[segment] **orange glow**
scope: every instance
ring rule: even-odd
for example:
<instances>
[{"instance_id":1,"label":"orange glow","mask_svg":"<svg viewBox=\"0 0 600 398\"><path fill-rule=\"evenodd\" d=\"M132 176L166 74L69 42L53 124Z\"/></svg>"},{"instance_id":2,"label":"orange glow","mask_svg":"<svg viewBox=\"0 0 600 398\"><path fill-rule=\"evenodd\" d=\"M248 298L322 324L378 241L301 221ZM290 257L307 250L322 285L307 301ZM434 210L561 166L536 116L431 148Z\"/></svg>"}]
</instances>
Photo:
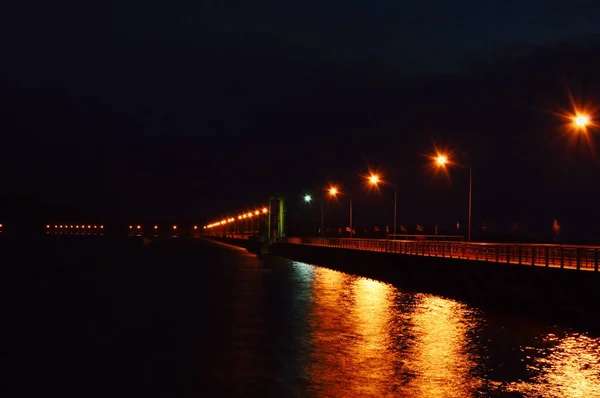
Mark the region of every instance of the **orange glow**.
<instances>
[{"instance_id":1,"label":"orange glow","mask_svg":"<svg viewBox=\"0 0 600 398\"><path fill-rule=\"evenodd\" d=\"M102 225L99 227L102 229L105 227Z\"/></svg>"},{"instance_id":2,"label":"orange glow","mask_svg":"<svg viewBox=\"0 0 600 398\"><path fill-rule=\"evenodd\" d=\"M375 185L377 185L380 181L380 177L376 174L371 174L368 178L370 184Z\"/></svg>"},{"instance_id":3,"label":"orange glow","mask_svg":"<svg viewBox=\"0 0 600 398\"><path fill-rule=\"evenodd\" d=\"M129 229L132 229L134 227L131 225L130 224Z\"/></svg>"},{"instance_id":4,"label":"orange glow","mask_svg":"<svg viewBox=\"0 0 600 398\"><path fill-rule=\"evenodd\" d=\"M526 349L535 355L526 355L526 364L528 368L539 369L531 380L512 383L508 387L508 391L518 391L524 393L523 396L581 397L600 397L600 383L597 376L600 369L597 358L600 347L598 339L578 333L569 333L565 335L548 334L543 340L545 347L528 347Z\"/></svg>"},{"instance_id":5,"label":"orange glow","mask_svg":"<svg viewBox=\"0 0 600 398\"><path fill-rule=\"evenodd\" d=\"M73 225L71 225L70 227L72 230L73 226Z\"/></svg>"},{"instance_id":6,"label":"orange glow","mask_svg":"<svg viewBox=\"0 0 600 398\"><path fill-rule=\"evenodd\" d=\"M561 135L567 140L570 146L578 146L585 143L595 157L595 147L594 138L588 133L598 128L599 126L595 119L597 115L600 111L600 107L591 103L587 103L580 99L578 100L574 98L573 94L569 91L569 107L548 112L560 119L562 123L559 127Z\"/></svg>"},{"instance_id":7,"label":"orange glow","mask_svg":"<svg viewBox=\"0 0 600 398\"><path fill-rule=\"evenodd\" d=\"M573 121L576 126L582 128L584 128L588 126L591 120L591 118L586 114L578 114L573 117Z\"/></svg>"},{"instance_id":8,"label":"orange glow","mask_svg":"<svg viewBox=\"0 0 600 398\"><path fill-rule=\"evenodd\" d=\"M97 225L94 225L93 228L96 229L97 227Z\"/></svg>"},{"instance_id":9,"label":"orange glow","mask_svg":"<svg viewBox=\"0 0 600 398\"><path fill-rule=\"evenodd\" d=\"M79 225L76 225L76 229L79 229Z\"/></svg>"},{"instance_id":10,"label":"orange glow","mask_svg":"<svg viewBox=\"0 0 600 398\"><path fill-rule=\"evenodd\" d=\"M266 207L262 209L263 214L264 213L267 213L268 211L268 210Z\"/></svg>"},{"instance_id":11,"label":"orange glow","mask_svg":"<svg viewBox=\"0 0 600 398\"><path fill-rule=\"evenodd\" d=\"M252 217L252 213L250 212L248 212L247 215L248 217Z\"/></svg>"},{"instance_id":12,"label":"orange glow","mask_svg":"<svg viewBox=\"0 0 600 398\"><path fill-rule=\"evenodd\" d=\"M56 225L54 225L54 228L58 228L58 226Z\"/></svg>"},{"instance_id":13,"label":"orange glow","mask_svg":"<svg viewBox=\"0 0 600 398\"><path fill-rule=\"evenodd\" d=\"M154 228L155 230L159 228L158 227L157 225L154 225Z\"/></svg>"},{"instance_id":14,"label":"orange glow","mask_svg":"<svg viewBox=\"0 0 600 398\"><path fill-rule=\"evenodd\" d=\"M46 228L50 228L50 225L46 225Z\"/></svg>"},{"instance_id":15,"label":"orange glow","mask_svg":"<svg viewBox=\"0 0 600 398\"><path fill-rule=\"evenodd\" d=\"M195 225L194 227L193 225L193 229L196 230L199 228Z\"/></svg>"},{"instance_id":16,"label":"orange glow","mask_svg":"<svg viewBox=\"0 0 600 398\"><path fill-rule=\"evenodd\" d=\"M241 220L243 218L240 214L240 216L238 216L238 220Z\"/></svg>"},{"instance_id":17,"label":"orange glow","mask_svg":"<svg viewBox=\"0 0 600 398\"><path fill-rule=\"evenodd\" d=\"M63 228L63 225L60 225L60 228Z\"/></svg>"},{"instance_id":18,"label":"orange glow","mask_svg":"<svg viewBox=\"0 0 600 398\"><path fill-rule=\"evenodd\" d=\"M247 215L245 214L241 217L245 219L246 217L247 219Z\"/></svg>"},{"instance_id":19,"label":"orange glow","mask_svg":"<svg viewBox=\"0 0 600 398\"><path fill-rule=\"evenodd\" d=\"M419 376L414 378L407 386L409 392L408 396L419 397L446 396L472 396L482 382L469 373L477 366L468 353L468 332L478 329L477 320L465 305L451 300L427 295L420 295L418 308L412 315L414 338L412 342L414 349L415 361L410 367L413 372Z\"/></svg>"},{"instance_id":20,"label":"orange glow","mask_svg":"<svg viewBox=\"0 0 600 398\"><path fill-rule=\"evenodd\" d=\"M141 226L139 225L137 225L137 229L140 230L141 228Z\"/></svg>"},{"instance_id":21,"label":"orange glow","mask_svg":"<svg viewBox=\"0 0 600 398\"><path fill-rule=\"evenodd\" d=\"M0 224L0 228L4 227L3 226L3 224Z\"/></svg>"},{"instance_id":22,"label":"orange glow","mask_svg":"<svg viewBox=\"0 0 600 398\"><path fill-rule=\"evenodd\" d=\"M88 225L88 229L91 229L91 225Z\"/></svg>"},{"instance_id":23,"label":"orange glow","mask_svg":"<svg viewBox=\"0 0 600 398\"><path fill-rule=\"evenodd\" d=\"M257 209L254 214L257 215L261 214L260 213Z\"/></svg>"},{"instance_id":24,"label":"orange glow","mask_svg":"<svg viewBox=\"0 0 600 398\"><path fill-rule=\"evenodd\" d=\"M436 156L436 162L438 165L443 167L444 166L448 163L448 159L446 155L441 154L438 154L437 158Z\"/></svg>"},{"instance_id":25,"label":"orange glow","mask_svg":"<svg viewBox=\"0 0 600 398\"><path fill-rule=\"evenodd\" d=\"M174 224L172 228L174 229L172 230L174 230L178 229L177 228L176 224L175 226Z\"/></svg>"},{"instance_id":26,"label":"orange glow","mask_svg":"<svg viewBox=\"0 0 600 398\"><path fill-rule=\"evenodd\" d=\"M337 187L331 186L333 187L330 187L328 191L330 195L335 196L337 195L339 191L338 191Z\"/></svg>"}]
</instances>

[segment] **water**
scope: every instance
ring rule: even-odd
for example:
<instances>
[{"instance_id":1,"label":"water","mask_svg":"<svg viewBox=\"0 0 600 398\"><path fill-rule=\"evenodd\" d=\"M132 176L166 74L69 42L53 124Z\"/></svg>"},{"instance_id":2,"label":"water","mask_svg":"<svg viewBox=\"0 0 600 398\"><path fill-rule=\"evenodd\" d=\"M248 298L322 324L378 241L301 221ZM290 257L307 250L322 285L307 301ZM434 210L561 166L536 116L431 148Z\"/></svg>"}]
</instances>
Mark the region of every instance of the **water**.
<instances>
[{"instance_id":1,"label":"water","mask_svg":"<svg viewBox=\"0 0 600 398\"><path fill-rule=\"evenodd\" d=\"M60 237L32 241L0 242L4 288L9 304L6 345L10 364L4 378L9 392L16 396L71 394L82 396L144 396L179 397L216 396L379 397L383 396L432 397L524 396L529 397L600 397L600 338L592 334L540 322L491 314L460 302L425 293L408 292L388 284L282 258L258 259L242 250L213 243L175 239L151 242L147 246L137 239L113 240L106 238Z\"/></svg>"}]
</instances>

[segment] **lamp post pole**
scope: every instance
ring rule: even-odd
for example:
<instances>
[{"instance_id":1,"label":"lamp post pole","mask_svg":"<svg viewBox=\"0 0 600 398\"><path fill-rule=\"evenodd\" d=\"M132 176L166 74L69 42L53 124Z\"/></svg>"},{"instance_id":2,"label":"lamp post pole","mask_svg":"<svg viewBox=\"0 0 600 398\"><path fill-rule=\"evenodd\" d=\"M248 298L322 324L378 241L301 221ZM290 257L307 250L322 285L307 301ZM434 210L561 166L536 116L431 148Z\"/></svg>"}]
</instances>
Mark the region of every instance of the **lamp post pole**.
<instances>
[{"instance_id":1,"label":"lamp post pole","mask_svg":"<svg viewBox=\"0 0 600 398\"><path fill-rule=\"evenodd\" d=\"M469 193L468 214L468 242L471 242L471 234L472 214L472 169L470 166L469 171Z\"/></svg>"},{"instance_id":2,"label":"lamp post pole","mask_svg":"<svg viewBox=\"0 0 600 398\"><path fill-rule=\"evenodd\" d=\"M349 219L350 229L350 238L354 237L353 236L353 222L352 215L353 217L352 202L352 196L348 194L349 198L350 215Z\"/></svg>"}]
</instances>

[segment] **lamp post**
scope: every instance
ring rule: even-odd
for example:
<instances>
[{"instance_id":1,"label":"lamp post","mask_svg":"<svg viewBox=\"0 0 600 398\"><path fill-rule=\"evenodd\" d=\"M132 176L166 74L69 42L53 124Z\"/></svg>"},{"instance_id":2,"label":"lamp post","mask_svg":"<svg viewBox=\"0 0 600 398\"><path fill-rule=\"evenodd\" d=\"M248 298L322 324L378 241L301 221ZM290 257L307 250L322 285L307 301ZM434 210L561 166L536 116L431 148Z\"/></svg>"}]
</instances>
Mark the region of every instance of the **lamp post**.
<instances>
[{"instance_id":1,"label":"lamp post","mask_svg":"<svg viewBox=\"0 0 600 398\"><path fill-rule=\"evenodd\" d=\"M372 173L368 176L368 182L373 186L377 186L380 184L385 184L390 185L393 187L394 191L394 211L393 230L394 238L396 234L397 216L397 185L395 184L387 183L382 181L379 175Z\"/></svg>"},{"instance_id":2,"label":"lamp post","mask_svg":"<svg viewBox=\"0 0 600 398\"><path fill-rule=\"evenodd\" d=\"M321 206L321 237L325 236L324 235L324 216L323 201L322 199L320 204ZM307 203L311 203L312 201L313 200L311 195L310 194L306 194L304 197L304 201Z\"/></svg>"},{"instance_id":3,"label":"lamp post","mask_svg":"<svg viewBox=\"0 0 600 398\"><path fill-rule=\"evenodd\" d=\"M576 114L572 116L572 121L576 129L581 130L586 130L589 125L591 124L591 120L590 116L584 113L576 113Z\"/></svg>"},{"instance_id":4,"label":"lamp post","mask_svg":"<svg viewBox=\"0 0 600 398\"><path fill-rule=\"evenodd\" d=\"M469 186L468 209L468 234L467 241L469 242L471 241L472 207L472 168L468 166L469 174ZM438 166L445 169L448 164L452 164L449 161L447 156L443 154L439 154L435 157L435 161ZM465 166L460 166L463 167Z\"/></svg>"},{"instance_id":5,"label":"lamp post","mask_svg":"<svg viewBox=\"0 0 600 398\"><path fill-rule=\"evenodd\" d=\"M338 188L334 186L330 186L329 190L328 188L328 193L333 197L337 197L338 193L340 195L348 196L349 198L349 222L350 234L350 238L352 238L353 234L353 227L352 223L353 219L352 200L352 196L349 194L347 194L340 192Z\"/></svg>"}]
</instances>

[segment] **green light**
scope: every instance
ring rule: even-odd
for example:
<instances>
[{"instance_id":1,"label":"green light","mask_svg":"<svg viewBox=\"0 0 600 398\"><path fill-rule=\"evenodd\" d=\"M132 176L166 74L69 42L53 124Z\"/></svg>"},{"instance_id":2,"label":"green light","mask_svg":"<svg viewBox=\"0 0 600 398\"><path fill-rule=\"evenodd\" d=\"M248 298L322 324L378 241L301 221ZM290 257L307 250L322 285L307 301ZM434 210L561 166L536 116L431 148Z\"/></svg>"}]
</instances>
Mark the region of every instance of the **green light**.
<instances>
[{"instance_id":1,"label":"green light","mask_svg":"<svg viewBox=\"0 0 600 398\"><path fill-rule=\"evenodd\" d=\"M304 201L307 202L311 202L312 200L312 199L311 195L308 195L308 194L304 196Z\"/></svg>"}]
</instances>

